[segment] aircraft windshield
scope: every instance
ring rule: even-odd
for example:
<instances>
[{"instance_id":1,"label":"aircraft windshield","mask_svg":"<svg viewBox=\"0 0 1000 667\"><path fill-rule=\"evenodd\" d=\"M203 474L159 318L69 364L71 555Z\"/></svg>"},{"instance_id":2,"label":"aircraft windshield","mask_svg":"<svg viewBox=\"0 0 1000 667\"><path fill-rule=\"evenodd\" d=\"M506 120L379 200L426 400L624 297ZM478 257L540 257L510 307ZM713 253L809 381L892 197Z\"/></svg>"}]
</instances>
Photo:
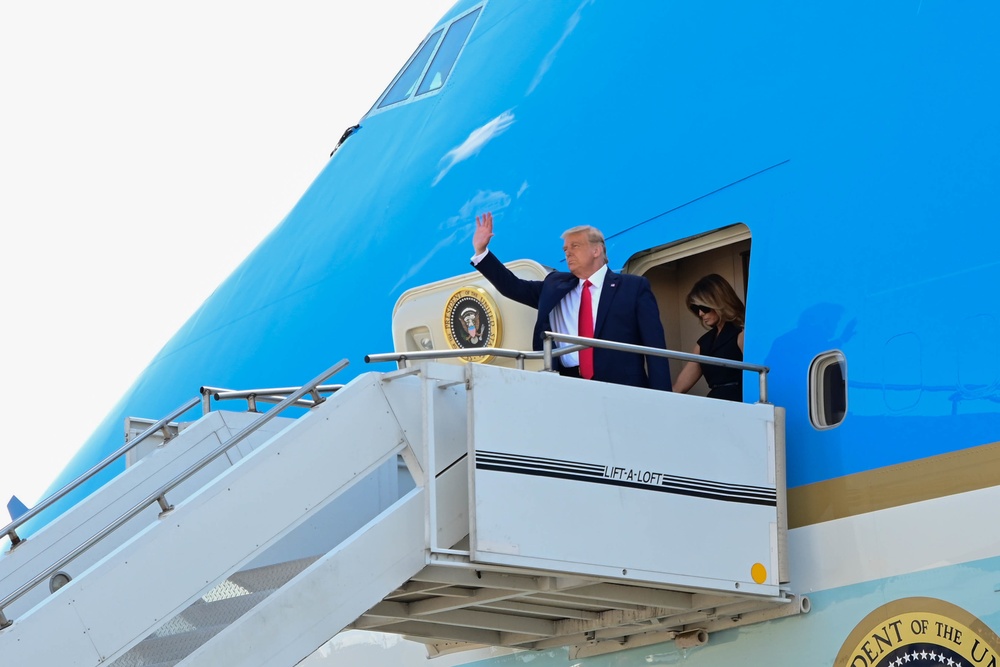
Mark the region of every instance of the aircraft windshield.
<instances>
[{"instance_id":1,"label":"aircraft windshield","mask_svg":"<svg viewBox=\"0 0 1000 667\"><path fill-rule=\"evenodd\" d=\"M443 27L431 34L420 46L377 105L381 109L402 102L415 96L423 95L440 89L447 80L463 48L482 9L481 6L455 20L447 28Z\"/></svg>"},{"instance_id":2,"label":"aircraft windshield","mask_svg":"<svg viewBox=\"0 0 1000 667\"><path fill-rule=\"evenodd\" d=\"M435 55L433 61L416 94L421 95L430 91L440 88L450 73L481 9L481 7L454 22L449 29L438 51Z\"/></svg>"},{"instance_id":3,"label":"aircraft windshield","mask_svg":"<svg viewBox=\"0 0 1000 667\"><path fill-rule=\"evenodd\" d=\"M382 108L407 99L413 92L419 77L440 39L442 31L439 30L431 35L424 43L390 89L378 106Z\"/></svg>"}]
</instances>

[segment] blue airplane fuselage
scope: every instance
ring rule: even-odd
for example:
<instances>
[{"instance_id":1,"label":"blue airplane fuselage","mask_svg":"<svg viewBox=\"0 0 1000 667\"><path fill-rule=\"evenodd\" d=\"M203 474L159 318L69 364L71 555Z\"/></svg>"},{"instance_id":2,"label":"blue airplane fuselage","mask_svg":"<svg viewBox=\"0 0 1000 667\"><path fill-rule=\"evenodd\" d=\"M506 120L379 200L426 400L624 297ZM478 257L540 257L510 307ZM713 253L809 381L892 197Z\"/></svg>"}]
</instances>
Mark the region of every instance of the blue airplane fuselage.
<instances>
[{"instance_id":1,"label":"blue airplane fuselage","mask_svg":"<svg viewBox=\"0 0 1000 667\"><path fill-rule=\"evenodd\" d=\"M352 361L344 377L391 366L364 364L365 354L392 351L392 306L406 290L470 271L475 216L492 210L497 231L490 247L504 261L527 258L564 270L560 232L580 224L593 224L606 234L611 267L619 270L635 254L738 224L748 227L752 241L748 278L745 359L769 366L769 400L787 411L787 485L792 490L1000 442L999 264L996 201L1000 176L996 34L1000 4L898 0L879 3L545 2L460 0L441 24L481 7L470 34L440 89L368 112L288 215L171 339L49 488L55 491L118 447L125 416L160 417L205 386L241 388L299 385L343 357ZM903 584L867 581L811 594L815 608L807 615L738 630L742 641L718 643L690 656L701 664L829 664L856 623L885 600L910 595L946 598L998 630L996 592L1000 556L963 564L958 549L951 573L915 572ZM830 349L842 352L847 368L847 415L836 428L818 429L810 421L807 383L811 360ZM986 587L975 591L942 581L961 578ZM565 655L555 651L539 664L565 664ZM757 400L756 388L749 382L745 400ZM604 656L588 664L622 664ZM877 535L866 557L878 557Z\"/></svg>"}]
</instances>

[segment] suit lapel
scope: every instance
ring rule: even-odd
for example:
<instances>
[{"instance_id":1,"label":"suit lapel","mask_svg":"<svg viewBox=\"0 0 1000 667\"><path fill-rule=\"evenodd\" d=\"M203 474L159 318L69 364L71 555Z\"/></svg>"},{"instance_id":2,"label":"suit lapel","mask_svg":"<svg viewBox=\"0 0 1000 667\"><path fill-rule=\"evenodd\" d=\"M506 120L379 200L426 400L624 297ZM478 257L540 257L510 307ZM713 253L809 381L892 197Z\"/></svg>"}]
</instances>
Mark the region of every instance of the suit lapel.
<instances>
[{"instance_id":1,"label":"suit lapel","mask_svg":"<svg viewBox=\"0 0 1000 667\"><path fill-rule=\"evenodd\" d=\"M612 306L614 299L617 294L620 283L620 275L613 272L609 269L606 273L598 307L597 317L595 324L595 337L600 338L604 323Z\"/></svg>"},{"instance_id":2,"label":"suit lapel","mask_svg":"<svg viewBox=\"0 0 1000 667\"><path fill-rule=\"evenodd\" d=\"M552 285L551 289L546 291L547 293L544 303L539 302L539 311L540 317L544 317L547 323L549 313L557 306L567 293L574 289L579 284L579 279L570 273L561 273L552 279Z\"/></svg>"}]
</instances>

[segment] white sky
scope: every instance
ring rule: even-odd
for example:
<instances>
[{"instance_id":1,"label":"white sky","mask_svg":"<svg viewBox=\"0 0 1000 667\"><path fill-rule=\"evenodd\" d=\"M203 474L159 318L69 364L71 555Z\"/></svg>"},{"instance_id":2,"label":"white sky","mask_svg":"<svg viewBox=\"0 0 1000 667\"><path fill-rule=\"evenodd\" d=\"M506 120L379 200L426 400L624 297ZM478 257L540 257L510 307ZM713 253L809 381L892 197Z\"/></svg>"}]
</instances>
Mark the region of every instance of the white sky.
<instances>
[{"instance_id":1,"label":"white sky","mask_svg":"<svg viewBox=\"0 0 1000 667\"><path fill-rule=\"evenodd\" d=\"M150 3L146 0L4 2L0 16L0 260L4 324L0 330L0 399L5 415L0 442L0 524L7 523L6 502L14 493L30 506L162 346L235 266L290 210L327 161L344 129L358 122L431 27L455 0L292 0L280 3L244 3L207 0Z\"/></svg>"}]
</instances>

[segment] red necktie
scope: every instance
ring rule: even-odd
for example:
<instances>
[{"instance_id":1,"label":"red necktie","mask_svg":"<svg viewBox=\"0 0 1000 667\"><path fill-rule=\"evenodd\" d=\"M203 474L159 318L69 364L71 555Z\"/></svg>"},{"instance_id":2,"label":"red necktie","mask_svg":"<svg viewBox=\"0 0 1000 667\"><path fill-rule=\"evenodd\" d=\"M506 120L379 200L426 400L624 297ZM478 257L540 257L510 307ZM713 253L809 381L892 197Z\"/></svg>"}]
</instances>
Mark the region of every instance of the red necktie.
<instances>
[{"instance_id":1,"label":"red necktie","mask_svg":"<svg viewBox=\"0 0 1000 667\"><path fill-rule=\"evenodd\" d=\"M590 290L592 283L587 279L583 284L579 314L578 331L580 337L594 338L594 322L592 312L592 296ZM593 360L593 348L587 348L579 352L581 378L591 379L594 373Z\"/></svg>"}]
</instances>

